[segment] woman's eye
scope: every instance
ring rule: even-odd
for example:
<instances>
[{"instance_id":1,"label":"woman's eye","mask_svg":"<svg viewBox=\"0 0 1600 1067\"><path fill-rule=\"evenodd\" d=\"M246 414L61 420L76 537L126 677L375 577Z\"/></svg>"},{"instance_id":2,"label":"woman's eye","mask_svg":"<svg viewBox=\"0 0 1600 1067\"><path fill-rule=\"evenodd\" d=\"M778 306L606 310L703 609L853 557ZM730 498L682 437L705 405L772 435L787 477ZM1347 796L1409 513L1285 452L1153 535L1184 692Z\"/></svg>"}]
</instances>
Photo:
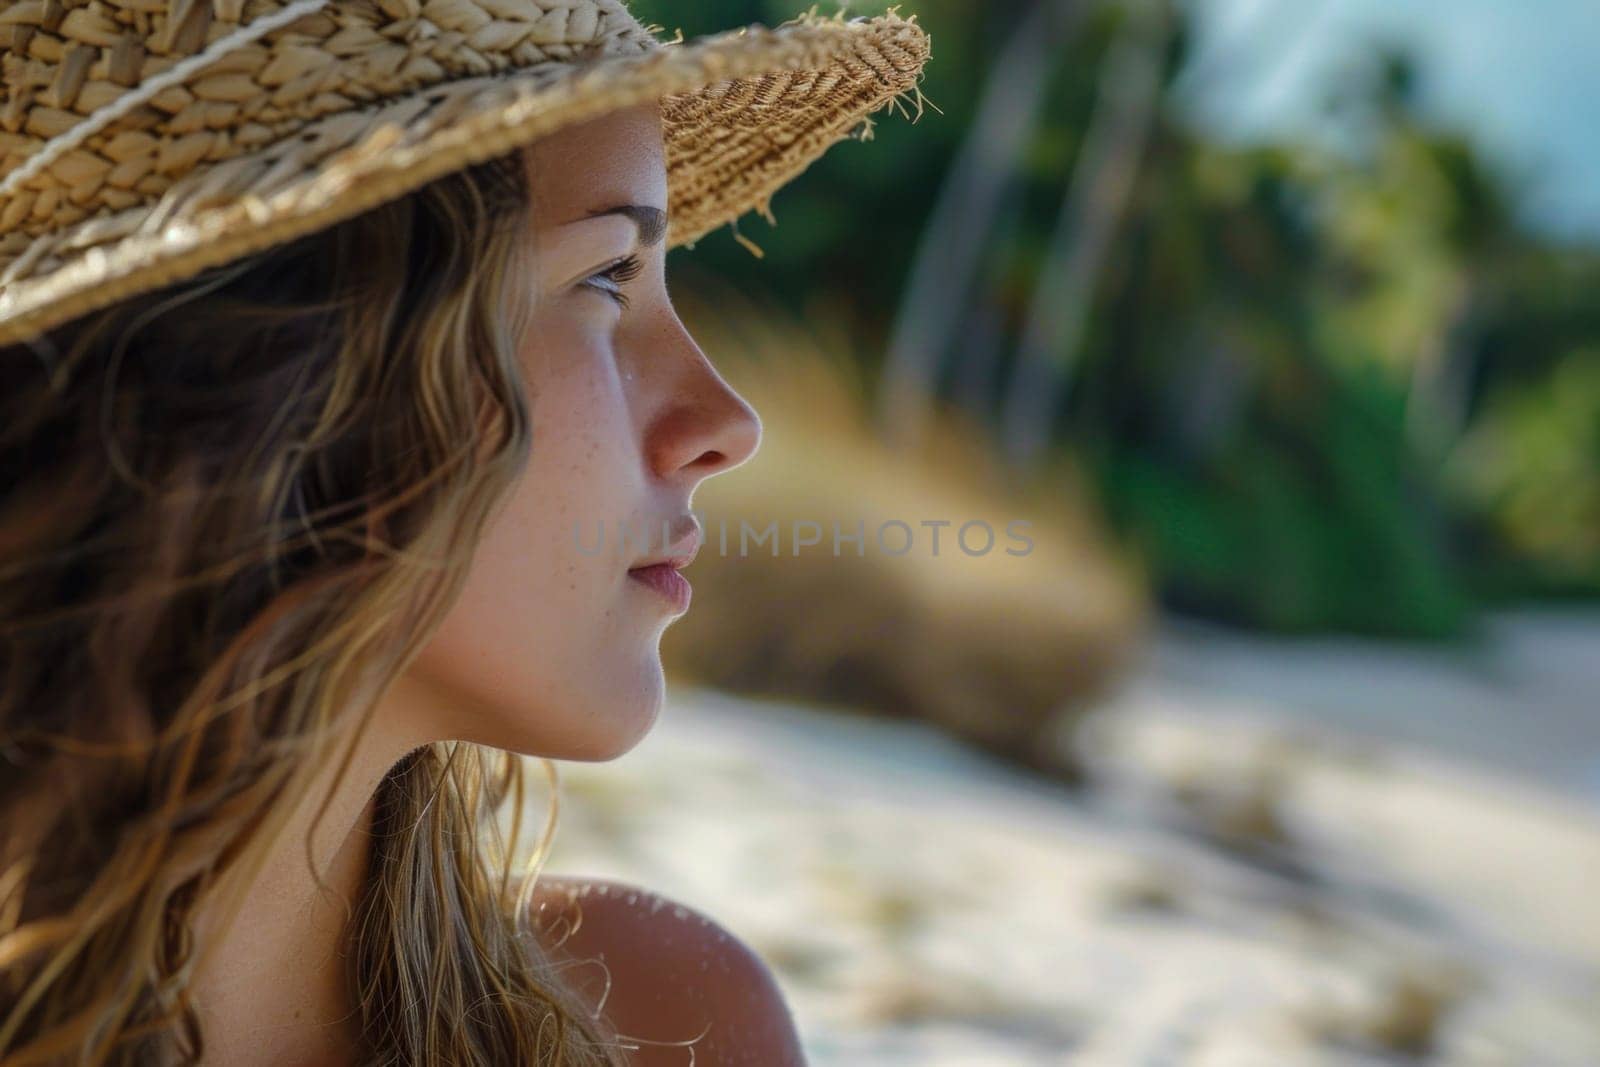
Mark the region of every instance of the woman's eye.
<instances>
[{"instance_id":1,"label":"woman's eye","mask_svg":"<svg viewBox=\"0 0 1600 1067\"><path fill-rule=\"evenodd\" d=\"M638 275L642 269L642 263L637 255L629 255L587 278L582 284L587 287L605 293L621 307L627 308L629 300L622 287Z\"/></svg>"}]
</instances>

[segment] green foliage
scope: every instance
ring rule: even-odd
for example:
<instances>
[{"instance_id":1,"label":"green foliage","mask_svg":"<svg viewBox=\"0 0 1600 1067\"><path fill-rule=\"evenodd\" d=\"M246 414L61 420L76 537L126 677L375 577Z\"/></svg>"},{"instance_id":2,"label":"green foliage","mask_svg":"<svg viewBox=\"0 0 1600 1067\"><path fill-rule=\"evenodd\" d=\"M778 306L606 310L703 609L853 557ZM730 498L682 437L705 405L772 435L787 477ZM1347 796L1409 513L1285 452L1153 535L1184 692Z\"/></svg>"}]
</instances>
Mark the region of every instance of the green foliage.
<instances>
[{"instance_id":1,"label":"green foliage","mask_svg":"<svg viewBox=\"0 0 1600 1067\"><path fill-rule=\"evenodd\" d=\"M1329 628L1378 634L1439 637L1452 635L1461 625L1467 605L1438 554L1439 539L1424 515L1394 504L1409 499L1416 488L1404 469L1402 426L1387 391L1368 382L1323 382L1324 396L1288 401L1259 395L1248 402L1261 410L1247 418L1250 431L1232 433L1208 454L1182 462L1155 444L1142 451L1121 447L1105 456L1100 470L1113 515L1138 538L1172 606L1239 623L1302 632Z\"/></svg>"},{"instance_id":2,"label":"green foliage","mask_svg":"<svg viewBox=\"0 0 1600 1067\"><path fill-rule=\"evenodd\" d=\"M1451 474L1455 485L1470 504L1483 507L1500 559L1522 563L1522 581L1560 591L1600 589L1600 345L1593 345L1558 362L1549 374L1492 393L1457 456Z\"/></svg>"},{"instance_id":3,"label":"green foliage","mask_svg":"<svg viewBox=\"0 0 1600 1067\"><path fill-rule=\"evenodd\" d=\"M1096 281L1093 315L1080 351L1060 354L1072 376L1056 444L1085 458L1113 520L1145 553L1167 603L1244 624L1291 631L1328 629L1434 638L1462 631L1482 597L1547 593L1600 594L1600 250L1557 246L1517 223L1514 193L1464 137L1422 123L1413 106L1421 71L1401 57L1379 57L1368 82L1347 82L1329 111L1364 134L1347 156L1297 144L1241 149L1212 144L1166 109L1158 121L1110 257ZM750 219L741 229L767 252L759 270L727 232L711 235L679 267L767 293L801 313L821 300L852 312L863 335L885 337L943 176L961 147L995 56L1026 4L926 0L898 5L929 28L935 49L922 90L934 105L917 124L880 120L873 145L838 147L774 200L777 228ZM952 336L939 362L942 383L981 416L990 418L1093 106L1102 59L1117 22L1111 9L1083 21L1062 48L1038 129L1016 168L1015 189L974 292L948 294L993 328ZM638 0L638 14L691 35L754 21L779 23L798 8L772 0ZM1170 58L1179 64L1188 38L1180 27ZM884 9L881 4L851 4L852 14Z\"/></svg>"}]
</instances>

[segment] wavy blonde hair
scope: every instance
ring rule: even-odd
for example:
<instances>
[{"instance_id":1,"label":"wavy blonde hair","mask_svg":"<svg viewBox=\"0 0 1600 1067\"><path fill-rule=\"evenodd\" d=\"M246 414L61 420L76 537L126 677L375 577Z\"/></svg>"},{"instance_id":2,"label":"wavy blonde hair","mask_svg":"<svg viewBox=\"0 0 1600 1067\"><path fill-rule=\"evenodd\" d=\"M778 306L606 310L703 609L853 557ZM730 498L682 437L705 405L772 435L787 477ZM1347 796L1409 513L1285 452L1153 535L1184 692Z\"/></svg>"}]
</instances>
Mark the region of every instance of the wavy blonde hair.
<instances>
[{"instance_id":1,"label":"wavy blonde hair","mask_svg":"<svg viewBox=\"0 0 1600 1067\"><path fill-rule=\"evenodd\" d=\"M458 593L481 529L528 459L531 426L516 356L530 292L518 236L528 200L517 154L439 180L419 192L313 236L68 324L37 343L0 350L0 1063L189 1063L201 1058L205 1042L188 990L197 948L192 919L228 874L250 869L281 829L286 808L346 750L380 693L427 640ZM506 800L521 805L523 765L514 756L461 743L416 749L380 783L368 879L350 925L366 1062L465 1065L622 1063L616 1035L583 1009L540 948L495 817Z\"/></svg>"}]
</instances>

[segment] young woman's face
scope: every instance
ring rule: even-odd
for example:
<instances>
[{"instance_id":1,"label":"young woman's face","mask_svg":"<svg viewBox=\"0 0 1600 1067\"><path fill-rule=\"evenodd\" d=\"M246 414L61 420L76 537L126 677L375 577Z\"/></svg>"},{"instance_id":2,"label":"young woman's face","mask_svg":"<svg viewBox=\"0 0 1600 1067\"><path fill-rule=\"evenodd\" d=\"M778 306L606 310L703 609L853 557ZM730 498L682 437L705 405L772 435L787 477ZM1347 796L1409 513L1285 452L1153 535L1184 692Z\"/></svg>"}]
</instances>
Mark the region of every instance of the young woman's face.
<instances>
[{"instance_id":1,"label":"young woman's face","mask_svg":"<svg viewBox=\"0 0 1600 1067\"><path fill-rule=\"evenodd\" d=\"M697 543L690 498L701 480L745 462L757 448L761 428L755 412L724 382L686 331L669 300L664 271L667 187L659 113L652 107L628 110L553 135L526 151L532 198L529 230L537 304L520 356L532 407L532 454L528 468L489 528L473 562L463 595L399 687L423 699L406 701L413 731L428 740L462 739L552 758L605 759L625 752L651 727L665 691L658 639L682 608L670 594L632 571Z\"/></svg>"}]
</instances>

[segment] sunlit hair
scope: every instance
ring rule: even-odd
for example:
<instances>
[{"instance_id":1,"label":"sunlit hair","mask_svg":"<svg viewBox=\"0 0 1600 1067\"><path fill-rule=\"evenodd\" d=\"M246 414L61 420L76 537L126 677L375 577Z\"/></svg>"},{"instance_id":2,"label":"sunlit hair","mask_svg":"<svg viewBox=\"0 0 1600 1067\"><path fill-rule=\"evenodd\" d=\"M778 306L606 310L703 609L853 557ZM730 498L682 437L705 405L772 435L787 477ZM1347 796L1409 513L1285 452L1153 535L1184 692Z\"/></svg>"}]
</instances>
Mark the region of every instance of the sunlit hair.
<instances>
[{"instance_id":1,"label":"sunlit hair","mask_svg":"<svg viewBox=\"0 0 1600 1067\"><path fill-rule=\"evenodd\" d=\"M186 1063L201 1056L205 1039L189 995L197 909L261 859L297 797L344 756L379 694L425 643L457 594L486 519L527 462L531 427L515 350L528 318L524 174L515 155L471 169L325 232L76 321L36 343L0 349L0 1063ZM493 837L496 810L523 797L520 761L464 743L414 750L378 788L371 869L355 914L352 977L370 1063L472 1065L621 1063L616 1037L585 1012L539 950L505 841Z\"/></svg>"}]
</instances>

